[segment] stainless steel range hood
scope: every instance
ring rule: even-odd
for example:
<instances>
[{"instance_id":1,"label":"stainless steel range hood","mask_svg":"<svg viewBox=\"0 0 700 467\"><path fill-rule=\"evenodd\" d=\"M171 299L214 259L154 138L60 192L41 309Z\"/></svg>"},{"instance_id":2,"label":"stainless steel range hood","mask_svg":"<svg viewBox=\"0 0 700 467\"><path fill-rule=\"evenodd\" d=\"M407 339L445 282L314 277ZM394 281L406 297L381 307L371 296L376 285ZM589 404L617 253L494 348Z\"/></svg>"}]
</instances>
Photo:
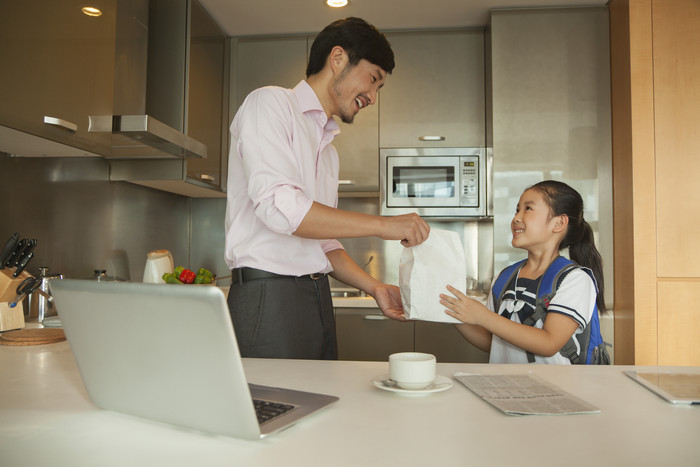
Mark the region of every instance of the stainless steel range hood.
<instances>
[{"instance_id":1,"label":"stainless steel range hood","mask_svg":"<svg viewBox=\"0 0 700 467\"><path fill-rule=\"evenodd\" d=\"M194 158L207 158L207 147L202 143L148 115L125 115L121 116L89 116L89 132L112 132L112 145L110 158L160 158L165 157Z\"/></svg>"},{"instance_id":2,"label":"stainless steel range hood","mask_svg":"<svg viewBox=\"0 0 700 467\"><path fill-rule=\"evenodd\" d=\"M112 134L111 154L104 156L113 159L207 158L207 146L187 135L187 107L186 92L187 88L186 57L188 44L187 39L187 0L160 2L156 0L134 0L117 3L113 115L89 116L89 132L108 132Z\"/></svg>"}]
</instances>

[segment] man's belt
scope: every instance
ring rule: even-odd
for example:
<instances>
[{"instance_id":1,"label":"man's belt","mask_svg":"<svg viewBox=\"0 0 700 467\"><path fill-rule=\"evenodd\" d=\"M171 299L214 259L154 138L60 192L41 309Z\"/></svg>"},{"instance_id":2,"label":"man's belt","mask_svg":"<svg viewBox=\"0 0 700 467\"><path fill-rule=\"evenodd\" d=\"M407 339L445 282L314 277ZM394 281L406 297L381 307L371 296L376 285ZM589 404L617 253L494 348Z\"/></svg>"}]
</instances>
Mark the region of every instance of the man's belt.
<instances>
[{"instance_id":1,"label":"man's belt","mask_svg":"<svg viewBox=\"0 0 700 467\"><path fill-rule=\"evenodd\" d=\"M326 276L326 273L316 273L299 276L277 274L261 270L247 267L243 267L239 268L232 269L232 277L235 282L236 278L241 283L255 280L268 279L298 279L317 280Z\"/></svg>"}]
</instances>

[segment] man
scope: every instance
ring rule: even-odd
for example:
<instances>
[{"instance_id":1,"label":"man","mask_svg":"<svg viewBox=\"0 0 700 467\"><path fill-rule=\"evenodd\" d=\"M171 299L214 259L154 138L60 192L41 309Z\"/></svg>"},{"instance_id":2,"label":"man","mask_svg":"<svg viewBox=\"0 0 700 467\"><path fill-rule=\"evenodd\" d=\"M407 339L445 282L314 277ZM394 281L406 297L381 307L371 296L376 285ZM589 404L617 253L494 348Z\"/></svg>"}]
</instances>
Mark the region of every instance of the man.
<instances>
[{"instance_id":1,"label":"man","mask_svg":"<svg viewBox=\"0 0 700 467\"><path fill-rule=\"evenodd\" d=\"M416 214L386 218L337 209L338 155L331 142L339 130L333 115L350 124L360 110L376 102L378 90L394 67L394 55L385 36L362 19L349 18L331 23L316 38L311 49L306 78L293 89L266 87L252 92L241 106L231 126L231 145L229 165L225 260L234 273L228 302L241 353L247 357L337 359L334 315L327 274L374 297L383 313L393 319L404 320L399 289L381 282L370 276L349 257L336 238L375 236L388 240L400 240L405 247L420 244L429 234L429 226Z\"/></svg>"}]
</instances>

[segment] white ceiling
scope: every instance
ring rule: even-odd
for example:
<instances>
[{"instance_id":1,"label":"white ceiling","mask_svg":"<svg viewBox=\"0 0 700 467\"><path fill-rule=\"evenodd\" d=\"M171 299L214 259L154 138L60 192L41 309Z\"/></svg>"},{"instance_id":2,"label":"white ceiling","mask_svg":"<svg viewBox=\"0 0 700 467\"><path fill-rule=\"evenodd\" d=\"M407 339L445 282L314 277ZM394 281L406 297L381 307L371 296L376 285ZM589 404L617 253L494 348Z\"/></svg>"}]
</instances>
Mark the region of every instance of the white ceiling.
<instances>
[{"instance_id":1,"label":"white ceiling","mask_svg":"<svg viewBox=\"0 0 700 467\"><path fill-rule=\"evenodd\" d=\"M324 0L199 0L204 7L229 36L271 35L284 34L313 33L318 32L329 23L337 19L352 16L361 17L382 30L469 27L482 27L488 24L488 10L496 8L519 8L565 6L605 6L608 0L350 0L350 6L338 9L327 7Z\"/></svg>"}]
</instances>

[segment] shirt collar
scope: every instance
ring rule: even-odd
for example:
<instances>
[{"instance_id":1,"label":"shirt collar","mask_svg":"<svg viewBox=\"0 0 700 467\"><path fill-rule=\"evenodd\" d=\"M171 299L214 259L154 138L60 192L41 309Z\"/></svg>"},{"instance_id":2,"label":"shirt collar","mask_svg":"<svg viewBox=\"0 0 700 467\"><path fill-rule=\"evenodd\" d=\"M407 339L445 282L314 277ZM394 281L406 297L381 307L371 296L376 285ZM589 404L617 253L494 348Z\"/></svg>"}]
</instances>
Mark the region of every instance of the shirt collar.
<instances>
[{"instance_id":1,"label":"shirt collar","mask_svg":"<svg viewBox=\"0 0 700 467\"><path fill-rule=\"evenodd\" d=\"M328 118L316 94L309 84L304 79L295 86L294 91L300 108L303 113L312 112L320 112L323 118L322 122L325 131L328 131L336 134L340 132L337 122L332 118Z\"/></svg>"}]
</instances>

